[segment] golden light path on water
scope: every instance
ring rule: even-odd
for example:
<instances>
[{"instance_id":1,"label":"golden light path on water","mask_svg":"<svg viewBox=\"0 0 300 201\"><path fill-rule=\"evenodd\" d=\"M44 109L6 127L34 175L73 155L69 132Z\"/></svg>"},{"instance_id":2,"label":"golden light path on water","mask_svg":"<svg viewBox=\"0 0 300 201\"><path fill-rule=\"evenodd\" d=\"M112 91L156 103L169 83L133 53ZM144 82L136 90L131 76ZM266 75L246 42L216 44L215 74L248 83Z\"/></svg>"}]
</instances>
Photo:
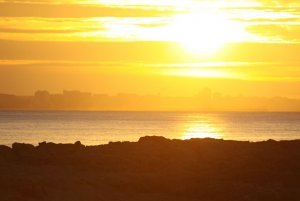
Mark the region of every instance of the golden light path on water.
<instances>
[{"instance_id":1,"label":"golden light path on water","mask_svg":"<svg viewBox=\"0 0 300 201\"><path fill-rule=\"evenodd\" d=\"M199 121L191 122L185 125L184 127L184 131L181 137L181 139L187 140L185 139L200 138L213 138L218 139L222 138L222 129L218 127L216 127L213 123L209 121L203 120L204 121Z\"/></svg>"}]
</instances>

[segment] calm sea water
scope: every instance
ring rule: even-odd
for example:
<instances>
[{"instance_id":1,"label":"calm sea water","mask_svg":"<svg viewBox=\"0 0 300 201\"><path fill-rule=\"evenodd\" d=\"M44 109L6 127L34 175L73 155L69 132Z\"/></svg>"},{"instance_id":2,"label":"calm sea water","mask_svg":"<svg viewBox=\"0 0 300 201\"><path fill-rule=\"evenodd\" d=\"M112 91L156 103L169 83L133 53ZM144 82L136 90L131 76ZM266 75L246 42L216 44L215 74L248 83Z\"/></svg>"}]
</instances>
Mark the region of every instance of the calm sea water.
<instances>
[{"instance_id":1,"label":"calm sea water","mask_svg":"<svg viewBox=\"0 0 300 201\"><path fill-rule=\"evenodd\" d=\"M137 141L141 136L152 135L164 136L168 138L176 138L183 139L208 137L238 140L243 140L258 141L270 139L281 140L300 139L300 113L196 113L174 112L0 112L0 144L10 145L14 142L20 142L36 144L43 141L61 143L73 143L78 140L87 145L92 145L108 143L110 141Z\"/></svg>"}]
</instances>

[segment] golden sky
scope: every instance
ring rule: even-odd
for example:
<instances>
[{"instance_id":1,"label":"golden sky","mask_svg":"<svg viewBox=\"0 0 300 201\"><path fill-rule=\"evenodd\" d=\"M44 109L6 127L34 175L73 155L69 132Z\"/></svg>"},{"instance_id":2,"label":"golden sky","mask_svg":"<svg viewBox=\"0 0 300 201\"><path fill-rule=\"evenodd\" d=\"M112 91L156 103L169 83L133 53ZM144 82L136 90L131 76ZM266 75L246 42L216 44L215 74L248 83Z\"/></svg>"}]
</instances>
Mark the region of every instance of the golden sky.
<instances>
[{"instance_id":1,"label":"golden sky","mask_svg":"<svg viewBox=\"0 0 300 201\"><path fill-rule=\"evenodd\" d=\"M241 94L255 96L277 96L300 97L300 2L295 0L214 0L209 1L201 0L35 0L0 0L0 93L31 94L38 89L45 89L51 92L59 92L65 89L73 89L98 93L115 93L162 94L176 96L194 95L203 88L207 87L225 94Z\"/></svg>"}]
</instances>

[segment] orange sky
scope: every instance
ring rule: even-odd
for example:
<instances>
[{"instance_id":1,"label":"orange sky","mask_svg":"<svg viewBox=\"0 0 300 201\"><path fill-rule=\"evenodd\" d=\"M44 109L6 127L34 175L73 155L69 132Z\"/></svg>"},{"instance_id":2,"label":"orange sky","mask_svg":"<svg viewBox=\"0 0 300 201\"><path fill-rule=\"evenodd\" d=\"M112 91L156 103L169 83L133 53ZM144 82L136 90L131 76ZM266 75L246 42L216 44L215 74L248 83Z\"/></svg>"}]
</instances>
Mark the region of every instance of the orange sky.
<instances>
[{"instance_id":1,"label":"orange sky","mask_svg":"<svg viewBox=\"0 0 300 201\"><path fill-rule=\"evenodd\" d=\"M45 89L55 93L67 89L114 94L119 92L145 94L162 94L174 96L196 95L202 88L207 87L225 94L241 94L255 96L276 96L299 97L300 85L300 2L293 0L251 0L247 1L231 0L217 0L213 1L197 0L81 0L0 0L0 93L31 94L38 89Z\"/></svg>"}]
</instances>

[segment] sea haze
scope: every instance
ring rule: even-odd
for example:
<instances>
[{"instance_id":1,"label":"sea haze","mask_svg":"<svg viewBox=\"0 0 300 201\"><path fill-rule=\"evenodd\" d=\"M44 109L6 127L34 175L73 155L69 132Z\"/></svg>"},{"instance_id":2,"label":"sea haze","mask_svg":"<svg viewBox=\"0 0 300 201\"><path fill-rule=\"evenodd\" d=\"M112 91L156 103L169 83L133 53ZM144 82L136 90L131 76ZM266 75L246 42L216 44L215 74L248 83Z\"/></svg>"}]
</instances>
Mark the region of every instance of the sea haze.
<instances>
[{"instance_id":1,"label":"sea haze","mask_svg":"<svg viewBox=\"0 0 300 201\"><path fill-rule=\"evenodd\" d=\"M137 141L141 136L152 135L164 136L171 139L175 138L182 139L211 137L212 138L220 138L228 140L262 141L270 139L279 140L285 140L300 139L300 113L207 113L173 112L0 112L0 144L9 145L15 142L19 142L35 144L43 141L59 143L73 143L78 140L87 145L105 144L111 141Z\"/></svg>"}]
</instances>

